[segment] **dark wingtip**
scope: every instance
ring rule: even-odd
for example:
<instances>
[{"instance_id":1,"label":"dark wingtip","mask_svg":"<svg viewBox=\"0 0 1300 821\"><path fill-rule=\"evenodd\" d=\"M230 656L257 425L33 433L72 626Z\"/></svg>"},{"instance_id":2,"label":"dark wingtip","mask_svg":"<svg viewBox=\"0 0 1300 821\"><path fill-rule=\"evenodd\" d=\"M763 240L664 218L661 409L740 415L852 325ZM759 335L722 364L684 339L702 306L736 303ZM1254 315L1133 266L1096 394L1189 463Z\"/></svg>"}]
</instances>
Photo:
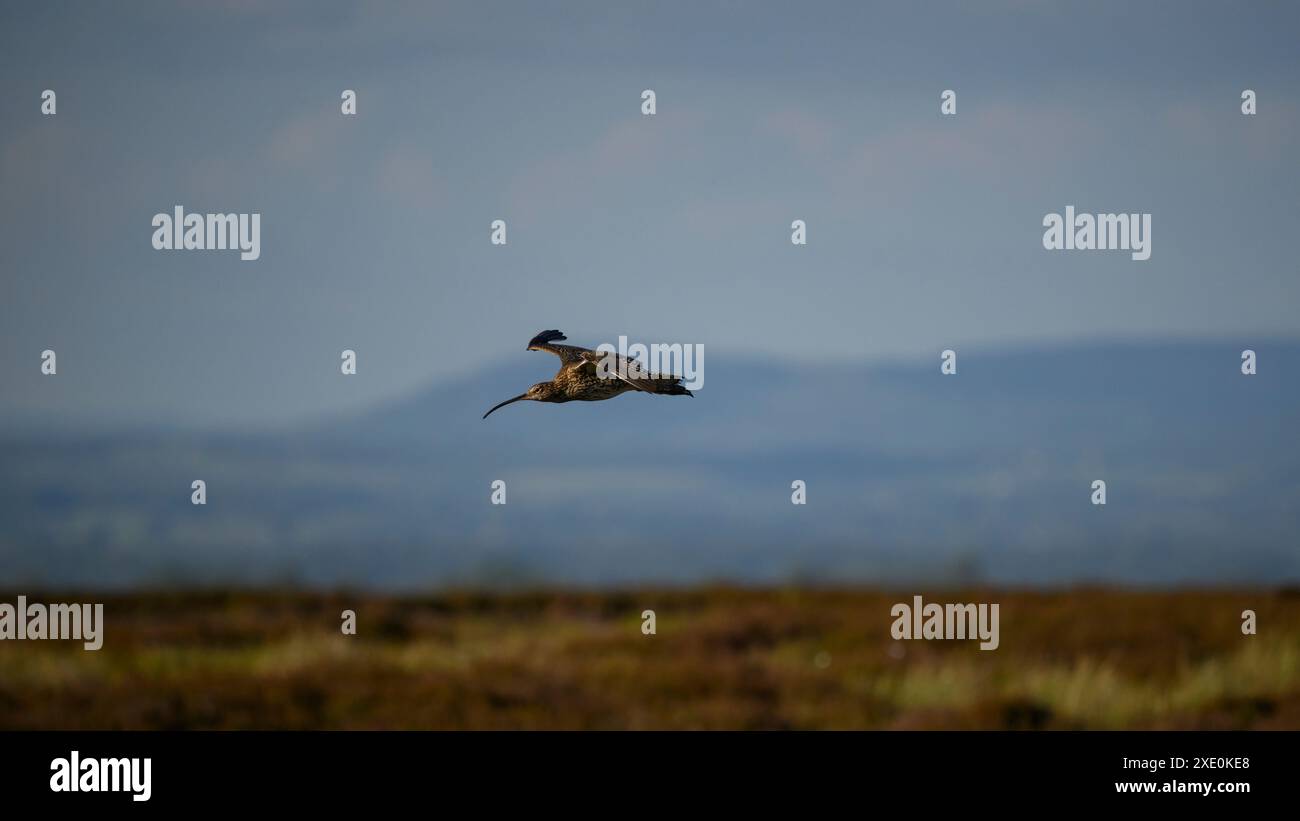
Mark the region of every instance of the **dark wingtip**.
<instances>
[{"instance_id":1,"label":"dark wingtip","mask_svg":"<svg viewBox=\"0 0 1300 821\"><path fill-rule=\"evenodd\" d=\"M544 344L549 342L566 340L567 338L563 333L558 330L546 330L537 334L528 344L528 348L531 348L535 345Z\"/></svg>"}]
</instances>

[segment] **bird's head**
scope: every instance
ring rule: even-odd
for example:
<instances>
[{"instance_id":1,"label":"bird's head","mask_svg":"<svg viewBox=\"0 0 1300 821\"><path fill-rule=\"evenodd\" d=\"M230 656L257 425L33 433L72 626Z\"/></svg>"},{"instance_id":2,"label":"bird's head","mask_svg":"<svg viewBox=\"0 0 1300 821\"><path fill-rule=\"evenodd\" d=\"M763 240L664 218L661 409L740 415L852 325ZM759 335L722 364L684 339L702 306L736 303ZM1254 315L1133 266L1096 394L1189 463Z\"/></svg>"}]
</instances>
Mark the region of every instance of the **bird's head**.
<instances>
[{"instance_id":1,"label":"bird's head","mask_svg":"<svg viewBox=\"0 0 1300 821\"><path fill-rule=\"evenodd\" d=\"M557 402L562 401L562 391L549 381L535 384L524 393L500 403L489 410L483 417L485 419L493 412L498 409L514 402L526 400L545 402Z\"/></svg>"}]
</instances>

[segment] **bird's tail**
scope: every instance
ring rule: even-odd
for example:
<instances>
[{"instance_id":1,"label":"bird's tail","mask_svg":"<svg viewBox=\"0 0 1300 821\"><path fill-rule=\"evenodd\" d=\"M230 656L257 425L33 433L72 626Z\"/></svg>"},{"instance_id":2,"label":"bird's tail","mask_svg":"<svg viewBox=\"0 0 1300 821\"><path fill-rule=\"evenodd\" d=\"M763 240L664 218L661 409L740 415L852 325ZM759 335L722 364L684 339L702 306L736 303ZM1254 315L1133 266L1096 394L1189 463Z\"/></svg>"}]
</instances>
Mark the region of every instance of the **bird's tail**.
<instances>
[{"instance_id":1,"label":"bird's tail","mask_svg":"<svg viewBox=\"0 0 1300 821\"><path fill-rule=\"evenodd\" d=\"M653 393L664 395L682 395L693 396L693 393L681 384L680 378L672 377L652 377L646 380L651 388Z\"/></svg>"}]
</instances>

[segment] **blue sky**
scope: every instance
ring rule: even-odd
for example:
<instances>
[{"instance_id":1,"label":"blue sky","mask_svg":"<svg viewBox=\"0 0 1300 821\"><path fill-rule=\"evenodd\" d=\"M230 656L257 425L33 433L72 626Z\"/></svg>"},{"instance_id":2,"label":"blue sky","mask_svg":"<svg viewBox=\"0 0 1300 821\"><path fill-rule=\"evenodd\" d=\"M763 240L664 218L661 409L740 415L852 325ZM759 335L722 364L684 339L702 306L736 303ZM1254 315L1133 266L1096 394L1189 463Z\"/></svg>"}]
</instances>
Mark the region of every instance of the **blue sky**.
<instances>
[{"instance_id":1,"label":"blue sky","mask_svg":"<svg viewBox=\"0 0 1300 821\"><path fill-rule=\"evenodd\" d=\"M982 3L350 4L199 2L175 4L5 4L0 23L0 418L40 415L246 427L370 405L513 356L536 331L557 326L590 346L619 336L804 360L868 361L1085 338L1298 336L1300 291L1292 225L1300 196L1300 9L1293 4L988 2ZM262 213L262 259L250 264L232 253L154 252L150 218L179 204L193 210ZM1153 258L1143 263L1122 254L1044 252L1041 218L1065 208L1152 213ZM339 115L341 89L358 90L358 117ZM339 376L339 351L358 351L359 375ZM39 375L42 349L59 352L59 376ZM789 244L790 220L808 221L809 245ZM509 245L490 246L488 225L507 219ZM957 91L958 115L939 116L939 93ZM56 117L38 111L43 88L59 93ZM1257 91L1259 114L1240 114L1241 89ZM658 92L658 114L639 114L643 88Z\"/></svg>"}]
</instances>

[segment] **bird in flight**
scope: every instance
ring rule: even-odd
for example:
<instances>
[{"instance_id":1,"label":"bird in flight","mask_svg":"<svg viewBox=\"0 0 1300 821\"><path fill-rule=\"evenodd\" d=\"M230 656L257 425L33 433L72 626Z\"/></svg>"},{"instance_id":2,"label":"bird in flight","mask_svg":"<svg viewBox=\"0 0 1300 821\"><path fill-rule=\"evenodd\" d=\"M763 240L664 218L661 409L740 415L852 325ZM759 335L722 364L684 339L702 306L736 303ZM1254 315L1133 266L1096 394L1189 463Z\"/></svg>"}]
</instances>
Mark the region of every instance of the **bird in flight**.
<instances>
[{"instance_id":1,"label":"bird in flight","mask_svg":"<svg viewBox=\"0 0 1300 821\"><path fill-rule=\"evenodd\" d=\"M552 344L568 338L558 330L547 330L536 335L528 344L526 350L545 351L556 355L561 361L561 367L552 380L535 384L524 393L498 404L484 414L483 419L505 405L524 400L557 403L573 401L599 401L612 398L628 391L638 391L652 394L693 396L690 390L680 384L680 378L646 373L638 361L612 352L606 353L575 346ZM602 374L601 363L605 362L607 375Z\"/></svg>"}]
</instances>

